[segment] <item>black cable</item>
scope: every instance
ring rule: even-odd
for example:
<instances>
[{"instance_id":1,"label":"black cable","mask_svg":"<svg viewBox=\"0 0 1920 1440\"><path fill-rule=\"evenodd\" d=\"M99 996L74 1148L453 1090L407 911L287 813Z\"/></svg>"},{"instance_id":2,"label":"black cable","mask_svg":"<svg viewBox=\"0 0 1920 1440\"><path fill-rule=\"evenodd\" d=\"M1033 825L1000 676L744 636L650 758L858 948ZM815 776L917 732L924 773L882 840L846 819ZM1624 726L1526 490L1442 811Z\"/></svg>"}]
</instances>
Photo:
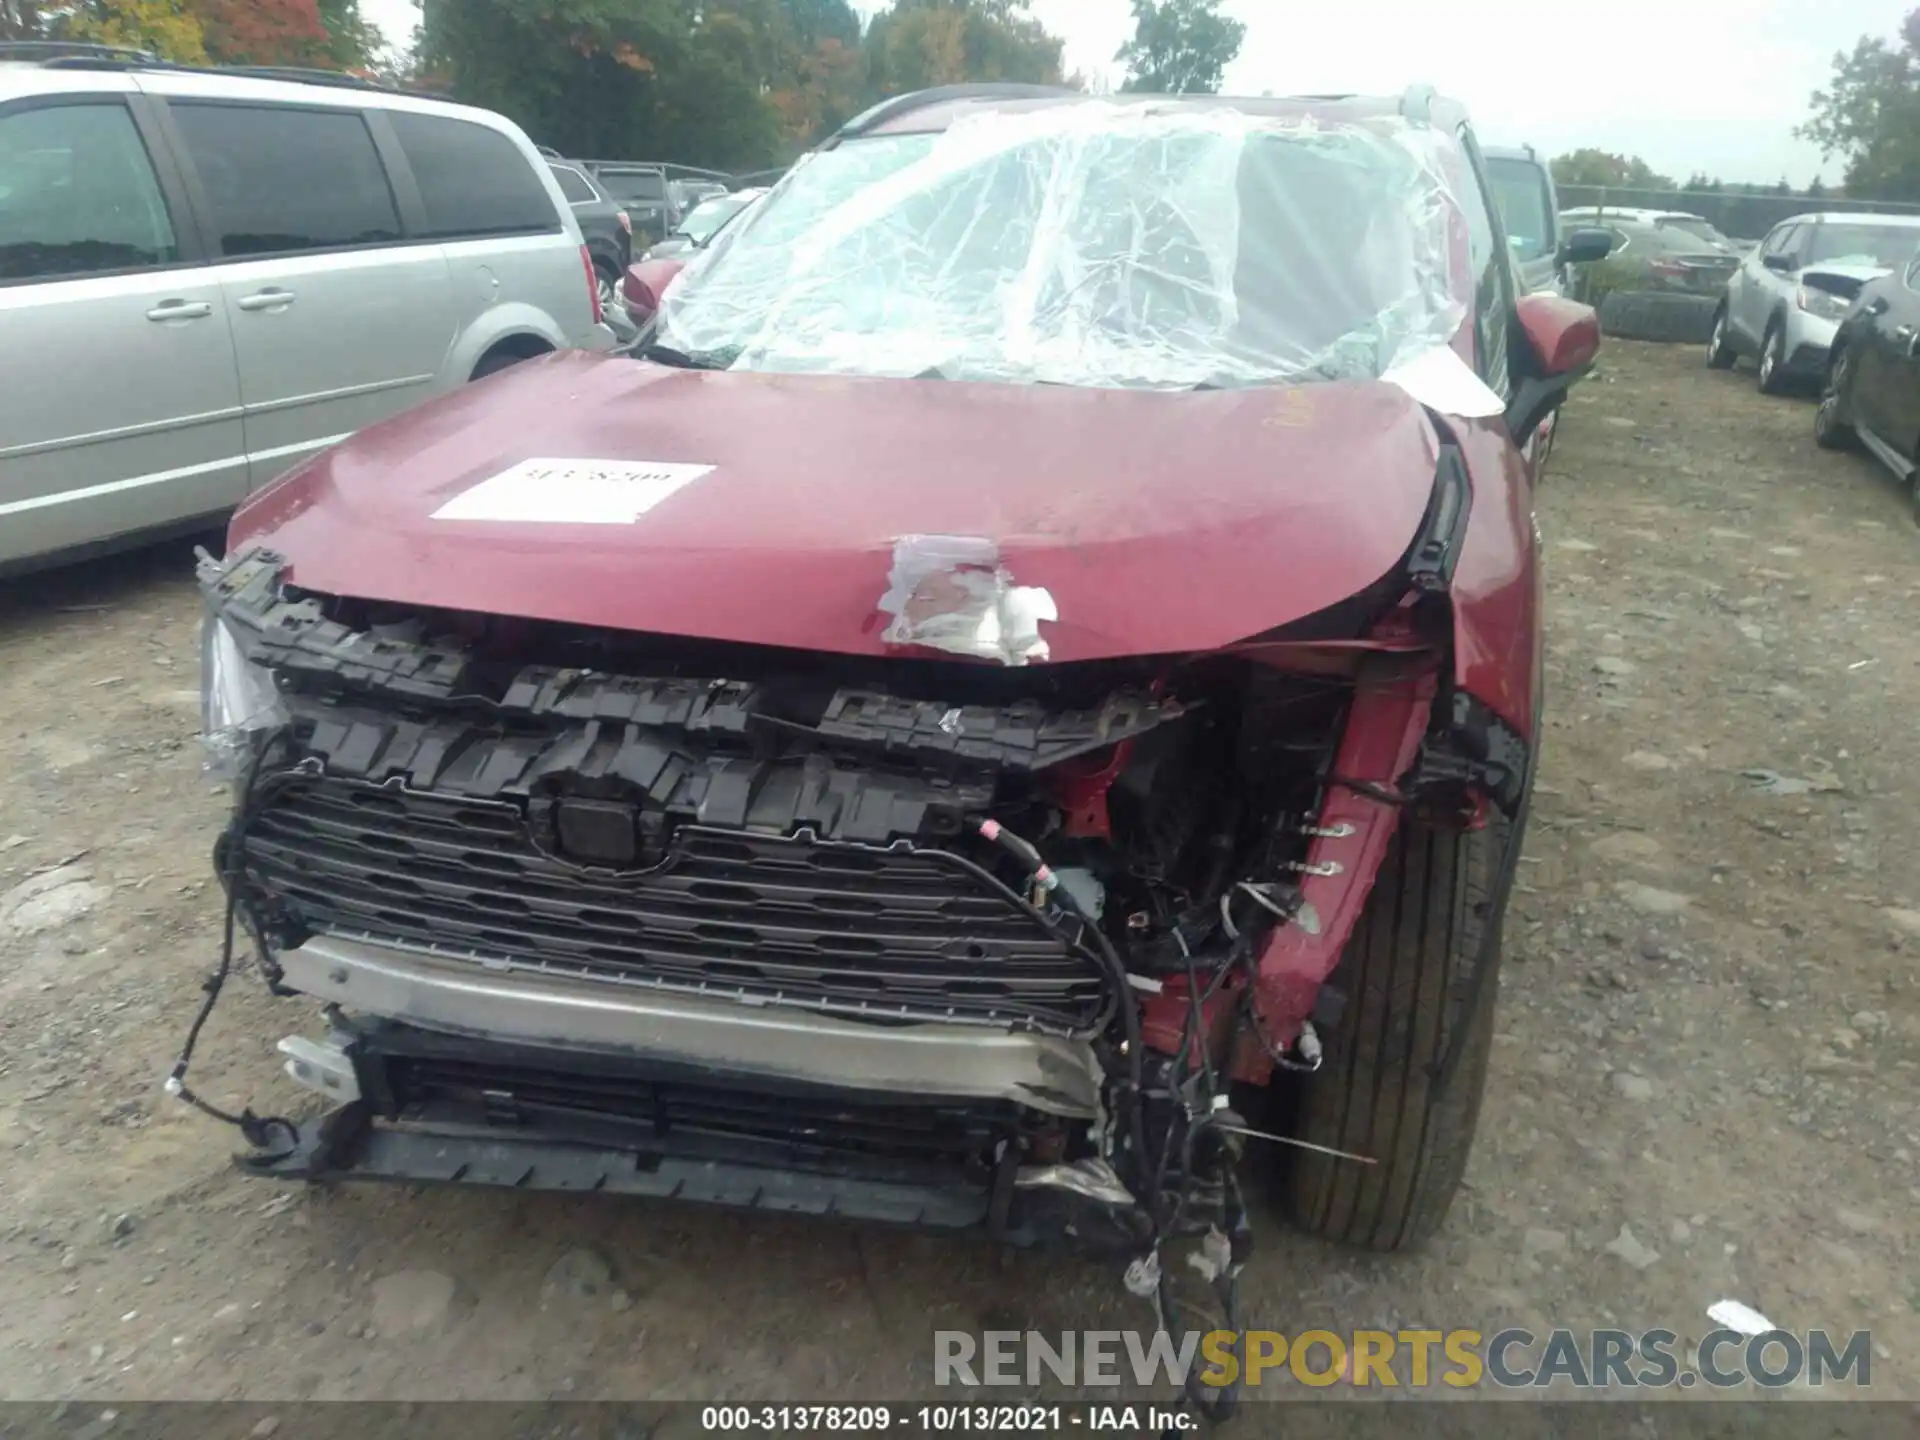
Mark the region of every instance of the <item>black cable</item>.
<instances>
[{"instance_id":1,"label":"black cable","mask_svg":"<svg viewBox=\"0 0 1920 1440\"><path fill-rule=\"evenodd\" d=\"M235 946L244 837L268 749L279 737L277 730L256 741L233 819L216 846L216 866L226 893L220 960L211 975L202 983L203 999L166 1083L166 1090L213 1119L236 1127L255 1149L266 1150L276 1130L289 1137L285 1148L261 1159L271 1162L291 1156L298 1140L298 1128L282 1116L259 1117L249 1106L236 1115L204 1099L184 1082L201 1034L231 973Z\"/></svg>"},{"instance_id":2,"label":"black cable","mask_svg":"<svg viewBox=\"0 0 1920 1440\"><path fill-rule=\"evenodd\" d=\"M1116 950L1097 923L1070 891L1061 886L1034 846L989 818L976 824L980 836L999 845L1027 866L1032 877L1047 887L1054 899L1080 920L1115 985L1128 1065L1129 1109L1129 1134L1143 1174L1148 1161L1144 1112L1143 1035L1130 977ZM1153 1245L1156 1250L1161 1236L1157 1198L1149 1197L1148 1216L1153 1228Z\"/></svg>"}]
</instances>

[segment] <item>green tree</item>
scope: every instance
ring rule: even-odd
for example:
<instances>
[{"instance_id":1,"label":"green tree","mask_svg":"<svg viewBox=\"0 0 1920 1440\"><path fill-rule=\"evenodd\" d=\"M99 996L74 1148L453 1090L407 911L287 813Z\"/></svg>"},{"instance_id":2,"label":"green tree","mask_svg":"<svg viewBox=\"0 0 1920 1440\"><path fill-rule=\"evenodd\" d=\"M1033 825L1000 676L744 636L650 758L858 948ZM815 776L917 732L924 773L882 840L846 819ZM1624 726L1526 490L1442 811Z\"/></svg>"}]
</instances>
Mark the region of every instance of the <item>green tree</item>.
<instances>
[{"instance_id":1,"label":"green tree","mask_svg":"<svg viewBox=\"0 0 1920 1440\"><path fill-rule=\"evenodd\" d=\"M859 18L847 0L781 0L775 73L769 78L767 100L777 119L784 149L793 153L818 140L855 115L866 104L868 72Z\"/></svg>"},{"instance_id":2,"label":"green tree","mask_svg":"<svg viewBox=\"0 0 1920 1440\"><path fill-rule=\"evenodd\" d=\"M1027 0L897 0L891 9L874 17L867 30L865 46L870 96L876 98L933 86L975 81L996 81L1041 84L1062 84L1062 42L1049 34L1028 12Z\"/></svg>"},{"instance_id":3,"label":"green tree","mask_svg":"<svg viewBox=\"0 0 1920 1440\"><path fill-rule=\"evenodd\" d=\"M1872 199L1920 201L1920 9L1906 14L1897 44L1878 37L1861 37L1851 52L1834 55L1832 81L1811 97L1812 115L1795 133L1819 145L1827 157L1840 157L1846 164L1843 181L1847 194Z\"/></svg>"},{"instance_id":4,"label":"green tree","mask_svg":"<svg viewBox=\"0 0 1920 1440\"><path fill-rule=\"evenodd\" d=\"M204 64L209 59L200 20L182 0L78 0L74 3L41 7L55 38L126 47L148 51L164 59L183 64Z\"/></svg>"},{"instance_id":5,"label":"green tree","mask_svg":"<svg viewBox=\"0 0 1920 1440\"><path fill-rule=\"evenodd\" d=\"M1243 23L1219 13L1221 0L1132 0L1136 34L1114 57L1126 63L1128 71L1123 90L1156 93L1218 93L1225 69L1238 55L1247 29Z\"/></svg>"},{"instance_id":6,"label":"green tree","mask_svg":"<svg viewBox=\"0 0 1920 1440\"><path fill-rule=\"evenodd\" d=\"M43 8L36 0L0 0L0 40L32 40L44 38L46 32L45 21L41 12Z\"/></svg>"},{"instance_id":7,"label":"green tree","mask_svg":"<svg viewBox=\"0 0 1920 1440\"><path fill-rule=\"evenodd\" d=\"M1640 157L1620 155L1591 148L1583 148L1555 158L1549 164L1556 184L1561 185L1648 189L1675 189L1672 179L1655 171Z\"/></svg>"}]
</instances>

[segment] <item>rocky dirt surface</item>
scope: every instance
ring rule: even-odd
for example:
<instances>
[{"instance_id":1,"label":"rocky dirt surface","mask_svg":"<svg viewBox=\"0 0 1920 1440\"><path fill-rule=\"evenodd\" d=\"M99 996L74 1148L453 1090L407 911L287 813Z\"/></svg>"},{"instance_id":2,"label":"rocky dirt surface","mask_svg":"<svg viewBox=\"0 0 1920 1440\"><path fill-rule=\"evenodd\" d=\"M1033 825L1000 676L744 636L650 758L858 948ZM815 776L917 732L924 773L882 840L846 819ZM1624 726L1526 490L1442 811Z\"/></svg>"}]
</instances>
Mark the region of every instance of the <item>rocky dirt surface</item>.
<instances>
[{"instance_id":1,"label":"rocky dirt surface","mask_svg":"<svg viewBox=\"0 0 1920 1440\"><path fill-rule=\"evenodd\" d=\"M1246 1288L1249 1324L1274 1328L1664 1326L1697 1340L1711 1302L1736 1297L1790 1329L1873 1330L1876 1393L1920 1396L1920 856L1911 815L1920 795L1920 649L1914 641L1920 543L1895 485L1865 459L1816 451L1808 402L1760 398L1749 376L1707 373L1696 350L1621 343L1569 407L1539 511L1549 565L1551 685L1543 776L1511 923L1490 1092L1466 1191L1437 1243L1402 1259L1341 1254L1267 1224ZM885 1232L583 1197L366 1188L303 1192L239 1178L226 1164L234 1135L160 1093L217 946L219 912L207 856L224 808L195 745L198 614L187 549L177 544L0 589L0 1393L7 1397L813 1398L930 1396L933 1329L1136 1327L1146 1319L1107 1266ZM307 1006L272 1000L244 975L209 1026L193 1079L210 1097L284 1108L299 1097L278 1075L274 1040L313 1027Z\"/></svg>"}]
</instances>

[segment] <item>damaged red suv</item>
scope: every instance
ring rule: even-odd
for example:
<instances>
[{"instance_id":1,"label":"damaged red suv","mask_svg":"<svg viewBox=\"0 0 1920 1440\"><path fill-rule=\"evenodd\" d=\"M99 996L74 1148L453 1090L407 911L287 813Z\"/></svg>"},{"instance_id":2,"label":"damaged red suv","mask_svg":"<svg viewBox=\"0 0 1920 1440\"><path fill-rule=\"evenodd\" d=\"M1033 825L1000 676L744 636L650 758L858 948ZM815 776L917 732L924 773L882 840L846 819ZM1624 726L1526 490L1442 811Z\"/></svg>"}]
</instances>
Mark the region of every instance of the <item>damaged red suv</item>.
<instances>
[{"instance_id":1,"label":"damaged red suv","mask_svg":"<svg viewBox=\"0 0 1920 1440\"><path fill-rule=\"evenodd\" d=\"M1415 1243L1438 1226L1464 1171L1487 1067L1501 938L1539 742L1541 619L1528 440L1596 355L1593 313L1556 296L1521 296L1463 112L1425 92L1385 99L1092 98L1020 87L960 87L892 99L843 129L660 293L641 359L555 354L363 432L253 499L233 522L227 559L205 562L208 740L235 766L236 808L216 854L234 918L277 993L320 1002L318 1028L282 1043L290 1073L331 1103L301 1123L254 1124L257 1173L595 1190L1117 1245L1152 1272L1163 1240L1205 1236L1222 1270L1246 1253L1253 1148L1286 1159L1264 1180L1309 1230L1384 1250Z\"/></svg>"}]
</instances>

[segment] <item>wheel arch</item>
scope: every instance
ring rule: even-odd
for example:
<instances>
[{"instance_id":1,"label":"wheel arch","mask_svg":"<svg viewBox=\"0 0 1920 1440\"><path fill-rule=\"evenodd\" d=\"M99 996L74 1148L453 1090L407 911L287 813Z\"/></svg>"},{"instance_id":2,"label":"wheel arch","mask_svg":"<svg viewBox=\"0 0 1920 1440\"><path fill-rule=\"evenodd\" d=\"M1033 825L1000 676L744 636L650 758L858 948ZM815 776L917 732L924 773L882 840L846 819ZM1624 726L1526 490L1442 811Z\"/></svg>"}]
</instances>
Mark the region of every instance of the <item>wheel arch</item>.
<instances>
[{"instance_id":1,"label":"wheel arch","mask_svg":"<svg viewBox=\"0 0 1920 1440\"><path fill-rule=\"evenodd\" d=\"M545 313L532 305L516 302L493 307L467 328L455 343L448 368L456 384L465 382L482 362L497 354L513 354L522 359L568 347L569 341Z\"/></svg>"}]
</instances>

